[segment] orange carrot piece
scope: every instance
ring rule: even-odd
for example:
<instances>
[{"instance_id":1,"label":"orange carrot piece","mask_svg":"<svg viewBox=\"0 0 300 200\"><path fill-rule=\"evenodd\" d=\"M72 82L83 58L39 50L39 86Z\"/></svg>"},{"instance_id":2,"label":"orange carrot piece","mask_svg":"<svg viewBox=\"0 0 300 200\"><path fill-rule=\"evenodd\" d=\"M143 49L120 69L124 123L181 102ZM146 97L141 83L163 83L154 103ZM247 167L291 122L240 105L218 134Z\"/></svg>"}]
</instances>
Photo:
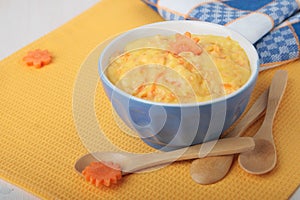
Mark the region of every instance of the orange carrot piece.
<instances>
[{"instance_id":1,"label":"orange carrot piece","mask_svg":"<svg viewBox=\"0 0 300 200\"><path fill-rule=\"evenodd\" d=\"M145 87L145 85L140 85L137 89L135 93L136 95L140 93Z\"/></svg>"},{"instance_id":2,"label":"orange carrot piece","mask_svg":"<svg viewBox=\"0 0 300 200\"><path fill-rule=\"evenodd\" d=\"M191 38L191 33L189 32L185 32L184 35L189 38Z\"/></svg>"},{"instance_id":3,"label":"orange carrot piece","mask_svg":"<svg viewBox=\"0 0 300 200\"><path fill-rule=\"evenodd\" d=\"M232 84L226 83L223 84L225 90L227 94L229 94L233 92L234 92L234 88L233 88Z\"/></svg>"},{"instance_id":4,"label":"orange carrot piece","mask_svg":"<svg viewBox=\"0 0 300 200\"><path fill-rule=\"evenodd\" d=\"M24 60L28 67L29 66L33 66L37 68L41 68L41 67L46 65L50 63L52 59L52 57L48 50L43 50L37 49L33 51L29 51L27 55L23 57L23 62Z\"/></svg>"},{"instance_id":5,"label":"orange carrot piece","mask_svg":"<svg viewBox=\"0 0 300 200\"><path fill-rule=\"evenodd\" d=\"M129 52L127 53L125 53L125 55L123 57L125 61L129 61L128 60L131 55Z\"/></svg>"},{"instance_id":6,"label":"orange carrot piece","mask_svg":"<svg viewBox=\"0 0 300 200\"><path fill-rule=\"evenodd\" d=\"M186 62L181 58L179 57L178 62L178 63L182 65Z\"/></svg>"},{"instance_id":7,"label":"orange carrot piece","mask_svg":"<svg viewBox=\"0 0 300 200\"><path fill-rule=\"evenodd\" d=\"M84 176L86 180L97 187L98 187L101 185L110 186L112 182L113 184L118 183L116 182L122 178L122 176L121 169L119 165L111 163L93 162L91 162L89 166L88 166L82 171L82 175Z\"/></svg>"},{"instance_id":8,"label":"orange carrot piece","mask_svg":"<svg viewBox=\"0 0 300 200\"><path fill-rule=\"evenodd\" d=\"M150 92L152 97L156 96L155 95L156 88L156 84L154 82L151 87L151 91Z\"/></svg>"},{"instance_id":9,"label":"orange carrot piece","mask_svg":"<svg viewBox=\"0 0 300 200\"><path fill-rule=\"evenodd\" d=\"M198 38L193 38L194 42L197 43L201 40Z\"/></svg>"},{"instance_id":10,"label":"orange carrot piece","mask_svg":"<svg viewBox=\"0 0 300 200\"><path fill-rule=\"evenodd\" d=\"M225 83L223 84L225 88L231 88L232 86L232 85L228 83Z\"/></svg>"},{"instance_id":11,"label":"orange carrot piece","mask_svg":"<svg viewBox=\"0 0 300 200\"><path fill-rule=\"evenodd\" d=\"M169 50L173 53L178 54L182 52L191 52L196 55L200 55L202 52L202 48L190 38L180 34L176 34L175 37L175 41L170 43L169 46Z\"/></svg>"}]
</instances>

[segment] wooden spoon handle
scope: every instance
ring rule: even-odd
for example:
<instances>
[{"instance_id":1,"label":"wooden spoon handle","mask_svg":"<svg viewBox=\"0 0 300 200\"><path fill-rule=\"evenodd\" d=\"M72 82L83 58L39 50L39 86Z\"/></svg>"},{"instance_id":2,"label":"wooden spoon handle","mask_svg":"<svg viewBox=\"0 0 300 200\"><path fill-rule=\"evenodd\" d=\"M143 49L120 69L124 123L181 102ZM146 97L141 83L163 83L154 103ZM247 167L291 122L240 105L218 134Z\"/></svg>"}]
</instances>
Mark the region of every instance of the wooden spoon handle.
<instances>
[{"instance_id":1,"label":"wooden spoon handle","mask_svg":"<svg viewBox=\"0 0 300 200\"><path fill-rule=\"evenodd\" d=\"M270 90L268 98L268 102L265 119L264 123L270 124L272 125L274 118L279 106L281 100L285 90L287 83L287 79L288 75L287 71L282 70L278 70L275 74L270 87Z\"/></svg>"},{"instance_id":2,"label":"wooden spoon handle","mask_svg":"<svg viewBox=\"0 0 300 200\"><path fill-rule=\"evenodd\" d=\"M173 151L167 152L162 152L142 155L131 158L131 164L126 166L128 167L122 170L130 173L145 169L159 165L170 163L177 161L192 159L210 156L226 155L244 152L254 149L255 145L254 141L252 137L243 137L241 138L238 137L234 138L228 138L216 140L193 146ZM211 150L208 152L203 152L199 149L206 149L206 148Z\"/></svg>"},{"instance_id":3,"label":"wooden spoon handle","mask_svg":"<svg viewBox=\"0 0 300 200\"><path fill-rule=\"evenodd\" d=\"M202 158L210 156L230 155L247 151L254 149L255 145L254 141L252 137L246 137L240 138L234 137L236 138L228 138L220 139L216 142L217 141L213 141L205 143L188 148L188 150L183 156L179 158L179 160L183 160L187 159L192 158L195 152L198 152L198 156L193 158ZM209 150L208 152L206 151Z\"/></svg>"},{"instance_id":4,"label":"wooden spoon handle","mask_svg":"<svg viewBox=\"0 0 300 200\"><path fill-rule=\"evenodd\" d=\"M231 137L238 137L242 135L248 127L254 123L257 119L263 115L267 105L268 99L269 88L268 88L260 95L256 101L251 107L248 111L238 123L232 131L230 132L225 136L226 138Z\"/></svg>"}]
</instances>

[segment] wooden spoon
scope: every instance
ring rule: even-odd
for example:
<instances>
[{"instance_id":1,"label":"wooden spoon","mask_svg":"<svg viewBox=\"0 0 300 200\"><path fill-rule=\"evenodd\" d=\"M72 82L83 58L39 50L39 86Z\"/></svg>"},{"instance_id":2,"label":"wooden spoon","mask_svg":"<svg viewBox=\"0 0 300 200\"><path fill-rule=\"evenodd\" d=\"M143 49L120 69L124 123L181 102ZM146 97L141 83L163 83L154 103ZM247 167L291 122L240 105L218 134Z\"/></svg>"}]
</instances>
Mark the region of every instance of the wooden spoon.
<instances>
[{"instance_id":1,"label":"wooden spoon","mask_svg":"<svg viewBox=\"0 0 300 200\"><path fill-rule=\"evenodd\" d=\"M287 72L283 70L278 70L275 74L271 84L269 93L268 100L267 108L265 118L262 125L254 137L255 143L256 144L255 149L246 153L240 154L238 160L240 166L247 172L253 174L262 174L266 173L270 171L275 167L277 160L276 151L272 133L272 129L274 118L285 90L287 82L287 78L288 76Z\"/></svg>"},{"instance_id":2,"label":"wooden spoon","mask_svg":"<svg viewBox=\"0 0 300 200\"><path fill-rule=\"evenodd\" d=\"M193 180L200 184L211 184L216 182L220 180L225 177L231 167L234 155L224 155L222 156L210 157L199 159L194 160L191 165L190 173ZM256 101L244 116L237 124L234 129L225 136L225 138L236 137L241 136L244 131L260 117L261 117L265 110L267 104L268 92L267 88L259 97Z\"/></svg>"},{"instance_id":3,"label":"wooden spoon","mask_svg":"<svg viewBox=\"0 0 300 200\"><path fill-rule=\"evenodd\" d=\"M199 152L202 145L214 145L213 149L206 156L226 155L248 151L254 149L254 141L252 137L245 137L241 138L229 138L212 141L203 144L195 145L190 147L184 148L178 150L167 152L163 152L144 154L135 154L123 152L97 152L85 155L78 159L75 165L75 169L79 174L92 162L99 161L108 162L112 162L116 164L120 165L122 171L122 175L135 172L149 168L159 165L170 163L176 161L192 159L200 157Z\"/></svg>"}]
</instances>

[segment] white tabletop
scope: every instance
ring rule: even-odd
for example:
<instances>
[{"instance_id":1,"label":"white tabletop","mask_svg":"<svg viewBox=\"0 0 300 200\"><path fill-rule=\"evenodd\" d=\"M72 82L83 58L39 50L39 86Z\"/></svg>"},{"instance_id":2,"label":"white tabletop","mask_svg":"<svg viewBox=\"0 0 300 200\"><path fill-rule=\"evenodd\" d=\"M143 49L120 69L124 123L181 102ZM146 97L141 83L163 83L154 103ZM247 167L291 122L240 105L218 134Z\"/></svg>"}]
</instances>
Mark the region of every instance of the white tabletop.
<instances>
[{"instance_id":1,"label":"white tabletop","mask_svg":"<svg viewBox=\"0 0 300 200\"><path fill-rule=\"evenodd\" d=\"M0 0L0 60L11 54L17 50L23 47L56 28L62 25L91 6L100 1L100 0L46 0Z\"/></svg>"},{"instance_id":2,"label":"white tabletop","mask_svg":"<svg viewBox=\"0 0 300 200\"><path fill-rule=\"evenodd\" d=\"M65 0L0 0L0 60L1 60L14 52L30 43L49 32L65 23L91 6L100 1L101 0L73 0L71 1ZM38 198L11 184L5 181L0 179L0 200L4 199L11 200L19 199L26 200L36 200ZM290 200L300 200L300 190L299 188Z\"/></svg>"}]
</instances>

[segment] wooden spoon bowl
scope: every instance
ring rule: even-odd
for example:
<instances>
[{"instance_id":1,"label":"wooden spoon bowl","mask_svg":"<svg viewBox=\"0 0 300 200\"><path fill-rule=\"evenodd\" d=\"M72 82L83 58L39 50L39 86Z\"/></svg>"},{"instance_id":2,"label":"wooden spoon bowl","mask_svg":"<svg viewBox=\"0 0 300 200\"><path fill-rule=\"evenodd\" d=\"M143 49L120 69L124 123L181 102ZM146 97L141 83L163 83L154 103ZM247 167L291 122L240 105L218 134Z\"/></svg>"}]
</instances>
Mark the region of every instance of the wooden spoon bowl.
<instances>
[{"instance_id":1,"label":"wooden spoon bowl","mask_svg":"<svg viewBox=\"0 0 300 200\"><path fill-rule=\"evenodd\" d=\"M235 155L224 155L222 156L208 157L200 159L196 159L192 162L190 172L192 179L196 182L200 184L211 184L216 182L224 178L230 169L234 156ZM233 130L226 135L225 138L236 137L240 137L250 125L254 123L257 119L261 117L265 110L267 104L268 90L267 88L259 97L256 101L248 111L238 123Z\"/></svg>"},{"instance_id":2,"label":"wooden spoon bowl","mask_svg":"<svg viewBox=\"0 0 300 200\"><path fill-rule=\"evenodd\" d=\"M278 70L275 74L271 84L269 93L268 100L267 108L265 118L262 125L253 138L254 138L256 145L255 149L251 151L244 153L240 154L238 159L240 167L249 173L254 174L264 174L270 171L275 167L277 160L275 145L273 138L273 133L272 128L274 119L280 103L286 87L288 75L286 71L282 70Z\"/></svg>"},{"instance_id":3,"label":"wooden spoon bowl","mask_svg":"<svg viewBox=\"0 0 300 200\"><path fill-rule=\"evenodd\" d=\"M275 167L275 165L277 161L276 151L275 147L272 142L269 141L264 139L255 139L255 143L256 145L253 151L246 152L240 155L239 160L240 165L248 167L243 169L245 170L245 171L252 174L263 174L268 172ZM250 169L252 170L247 170Z\"/></svg>"}]
</instances>

